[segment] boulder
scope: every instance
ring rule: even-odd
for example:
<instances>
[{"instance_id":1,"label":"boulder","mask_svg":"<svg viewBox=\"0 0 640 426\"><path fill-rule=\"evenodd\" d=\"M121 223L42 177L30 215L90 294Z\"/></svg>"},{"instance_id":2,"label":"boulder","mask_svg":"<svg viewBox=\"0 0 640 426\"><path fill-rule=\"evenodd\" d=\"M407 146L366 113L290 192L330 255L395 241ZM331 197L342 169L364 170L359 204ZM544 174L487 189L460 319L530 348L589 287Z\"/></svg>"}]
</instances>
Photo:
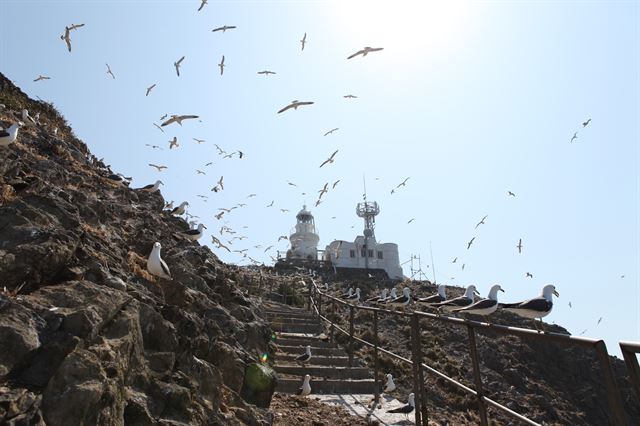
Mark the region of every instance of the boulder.
<instances>
[{"instance_id":1,"label":"boulder","mask_svg":"<svg viewBox=\"0 0 640 426\"><path fill-rule=\"evenodd\" d=\"M252 363L245 368L244 380L241 392L241 396L248 402L262 408L268 408L276 386L277 380L277 376L274 370L270 367L264 364Z\"/></svg>"}]
</instances>

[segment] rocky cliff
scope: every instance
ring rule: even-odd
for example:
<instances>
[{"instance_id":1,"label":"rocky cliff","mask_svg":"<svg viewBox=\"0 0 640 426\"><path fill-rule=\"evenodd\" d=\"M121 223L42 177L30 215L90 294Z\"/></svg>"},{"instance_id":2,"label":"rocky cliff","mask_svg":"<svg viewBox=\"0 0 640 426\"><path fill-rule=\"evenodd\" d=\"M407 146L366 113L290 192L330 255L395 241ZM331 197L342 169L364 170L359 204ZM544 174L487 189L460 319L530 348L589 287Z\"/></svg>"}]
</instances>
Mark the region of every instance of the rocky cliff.
<instances>
[{"instance_id":1,"label":"rocky cliff","mask_svg":"<svg viewBox=\"0 0 640 426\"><path fill-rule=\"evenodd\" d=\"M6 127L17 119L12 113L27 108L32 116L39 112L39 125L21 128L17 142L0 150L0 424L32 425L125 424L264 424L265 413L240 397L245 367L268 349L270 332L267 323L257 316L261 308L240 290L241 271L221 263L209 249L177 235L188 227L184 221L163 211L164 202L160 194L139 192L107 181L110 169L91 155L86 145L76 138L62 116L50 104L31 100L0 73L0 102L7 107L0 114L0 125ZM155 241L162 242L162 255L172 271L173 281L156 279L146 272L146 260Z\"/></svg>"}]
</instances>

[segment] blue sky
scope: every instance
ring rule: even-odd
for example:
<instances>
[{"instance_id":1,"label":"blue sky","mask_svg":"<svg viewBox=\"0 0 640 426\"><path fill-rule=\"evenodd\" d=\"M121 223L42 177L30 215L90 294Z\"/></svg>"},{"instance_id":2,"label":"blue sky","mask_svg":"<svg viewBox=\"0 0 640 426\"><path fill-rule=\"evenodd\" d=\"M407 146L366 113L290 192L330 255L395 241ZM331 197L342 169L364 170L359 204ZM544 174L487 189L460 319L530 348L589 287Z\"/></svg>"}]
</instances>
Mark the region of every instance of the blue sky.
<instances>
[{"instance_id":1,"label":"blue sky","mask_svg":"<svg viewBox=\"0 0 640 426\"><path fill-rule=\"evenodd\" d=\"M233 242L232 249L249 249L249 256L269 264L277 249L287 250L286 241L275 242L295 224L295 213L307 202L316 219L322 248L334 239L353 240L363 227L355 212L366 176L368 197L381 205L376 232L379 241L398 243L402 262L420 254L424 271L432 278L429 249L432 244L437 281L461 285L476 284L484 295L495 282L507 291L500 299L514 301L536 295L544 284L554 283L561 295L549 319L563 325L573 333L605 338L610 352L617 353L617 340L640 340L639 231L640 8L637 2L596 2L256 1L210 2L198 13L199 1L1 1L0 70L31 96L54 102L95 155L103 158L116 171L134 177L134 188L161 179L167 184L161 191L167 200L191 202L190 210L215 234L225 224L248 238ZM166 127L163 134L151 124L166 114L198 114L200 119ZM72 33L72 53L58 37L73 22L87 25ZM292 99L315 101L314 105L276 115ZM365 46L384 47L383 51L349 60L345 57ZM340 183L314 208L317 190L340 179ZM221 159L213 143L228 151L243 150L245 158ZM240 255L213 248L223 261L246 264ZM240 202L248 204L217 220L213 215ZM318 165L337 148L336 162L320 169ZM223 174L226 190L216 193L209 191ZM223 34L210 29L226 24L238 27ZM172 63L185 55L179 79ZM170 168L160 174L146 164L165 164ZM181 147L168 151L168 141L176 135ZM217 65L224 54L227 67L221 77ZM406 186L390 194L392 188L409 176ZM270 77L256 75L265 68L278 73ZM299 41L306 31L308 44L302 52ZM105 62L110 65L117 79L107 76ZM520 255L515 247L521 237L525 248ZM157 87L145 98L145 88L155 83ZM32 82L41 73L52 80ZM152 150L144 144L161 145L165 150ZM322 134L337 126L339 130L326 137ZM584 129L581 123L590 117L593 121ZM473 228L487 214L486 224ZM207 140L200 146L193 137ZM568 143L577 130L578 140Z\"/></svg>"}]
</instances>

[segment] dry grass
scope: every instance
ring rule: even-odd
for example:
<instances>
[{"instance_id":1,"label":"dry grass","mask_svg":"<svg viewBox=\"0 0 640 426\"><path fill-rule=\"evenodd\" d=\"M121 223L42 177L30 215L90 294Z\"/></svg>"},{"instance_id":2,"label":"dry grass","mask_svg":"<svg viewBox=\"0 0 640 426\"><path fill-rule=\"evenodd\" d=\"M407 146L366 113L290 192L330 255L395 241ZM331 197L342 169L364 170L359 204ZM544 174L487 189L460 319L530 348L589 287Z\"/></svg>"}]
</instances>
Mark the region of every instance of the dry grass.
<instances>
[{"instance_id":1,"label":"dry grass","mask_svg":"<svg viewBox=\"0 0 640 426\"><path fill-rule=\"evenodd\" d=\"M154 283L157 282L156 278L146 271L146 259L134 252L130 251L127 255L127 263L134 275L138 277ZM143 265L142 267L139 265Z\"/></svg>"},{"instance_id":2,"label":"dry grass","mask_svg":"<svg viewBox=\"0 0 640 426\"><path fill-rule=\"evenodd\" d=\"M101 238L106 238L107 234L103 228L102 224L100 229L99 229L90 225L86 223L82 223L81 226L82 230L88 233L90 233L97 236Z\"/></svg>"},{"instance_id":3,"label":"dry grass","mask_svg":"<svg viewBox=\"0 0 640 426\"><path fill-rule=\"evenodd\" d=\"M0 206L7 204L15 200L15 192L14 188L10 185L4 185L0 186Z\"/></svg>"}]
</instances>

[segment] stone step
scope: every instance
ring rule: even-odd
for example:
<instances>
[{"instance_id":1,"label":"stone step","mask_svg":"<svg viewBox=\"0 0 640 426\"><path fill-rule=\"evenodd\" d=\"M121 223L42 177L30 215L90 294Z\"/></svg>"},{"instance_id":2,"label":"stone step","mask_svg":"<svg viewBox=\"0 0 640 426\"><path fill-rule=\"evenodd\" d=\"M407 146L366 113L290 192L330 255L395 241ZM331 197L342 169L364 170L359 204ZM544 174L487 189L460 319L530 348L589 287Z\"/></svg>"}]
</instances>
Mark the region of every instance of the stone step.
<instances>
[{"instance_id":1,"label":"stone step","mask_svg":"<svg viewBox=\"0 0 640 426\"><path fill-rule=\"evenodd\" d=\"M319 333L322 329L320 324L299 324L291 323L275 322L271 322L271 326L272 330L277 332L300 333Z\"/></svg>"},{"instance_id":2,"label":"stone step","mask_svg":"<svg viewBox=\"0 0 640 426\"><path fill-rule=\"evenodd\" d=\"M317 318L315 315L307 311L278 311L266 310L267 317L274 317L297 318L304 319L309 318Z\"/></svg>"},{"instance_id":3,"label":"stone step","mask_svg":"<svg viewBox=\"0 0 640 426\"><path fill-rule=\"evenodd\" d=\"M313 342L307 344L311 347L311 351L313 355L331 356L344 356L346 355L344 350L340 348L312 347L311 343ZM288 345L278 344L278 350L285 354L299 354L303 353L307 345Z\"/></svg>"},{"instance_id":4,"label":"stone step","mask_svg":"<svg viewBox=\"0 0 640 426\"><path fill-rule=\"evenodd\" d=\"M308 345L312 347L323 348L335 348L338 346L336 344L329 341L322 340L316 337L301 337L303 336L295 337L289 337L276 332L276 338L275 342L277 345L290 346L298 346L305 347Z\"/></svg>"},{"instance_id":5,"label":"stone step","mask_svg":"<svg viewBox=\"0 0 640 426\"><path fill-rule=\"evenodd\" d=\"M373 395L375 383L373 379L359 380L316 380L312 377L310 384L311 388L311 394L369 394ZM297 379L289 378L279 378L277 382L276 392L289 393L295 393L302 385L302 378Z\"/></svg>"},{"instance_id":6,"label":"stone step","mask_svg":"<svg viewBox=\"0 0 640 426\"><path fill-rule=\"evenodd\" d=\"M305 365L326 366L337 366L348 367L348 356L315 356L312 352L312 356L310 361L305 363ZM276 365L280 365L278 363L287 364L302 365L294 359L301 354L278 354L275 358ZM355 360L354 363L355 366Z\"/></svg>"},{"instance_id":7,"label":"stone step","mask_svg":"<svg viewBox=\"0 0 640 426\"><path fill-rule=\"evenodd\" d=\"M282 316L268 316L268 320L271 322L283 323L308 324L320 324L317 318L312 317L308 317L302 318L303 317L293 318Z\"/></svg>"},{"instance_id":8,"label":"stone step","mask_svg":"<svg viewBox=\"0 0 640 426\"><path fill-rule=\"evenodd\" d=\"M297 376L301 378L308 374L317 379L323 378L347 380L348 379L367 379L372 378L372 373L368 368L360 367L350 367L320 366L312 366L302 367L296 364L286 365L277 364L275 367L276 373Z\"/></svg>"}]
</instances>

